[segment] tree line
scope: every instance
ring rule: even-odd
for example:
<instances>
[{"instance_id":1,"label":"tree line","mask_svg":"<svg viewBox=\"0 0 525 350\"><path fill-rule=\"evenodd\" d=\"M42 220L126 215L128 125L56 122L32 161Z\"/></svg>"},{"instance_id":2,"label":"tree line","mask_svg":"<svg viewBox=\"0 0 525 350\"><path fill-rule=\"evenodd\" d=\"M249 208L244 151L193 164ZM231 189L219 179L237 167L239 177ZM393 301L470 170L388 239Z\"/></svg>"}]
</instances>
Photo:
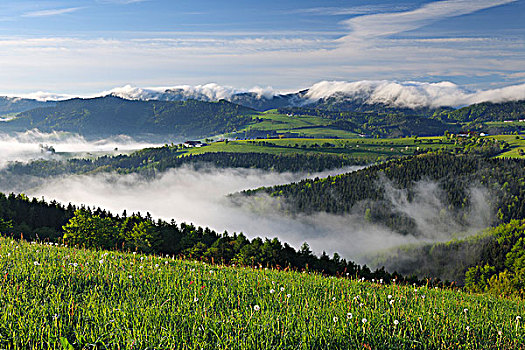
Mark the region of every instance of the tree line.
<instances>
[{"instance_id":1,"label":"tree line","mask_svg":"<svg viewBox=\"0 0 525 350\"><path fill-rule=\"evenodd\" d=\"M206 262L316 271L326 274L382 280L386 283L395 278L399 282L419 283L416 277L404 277L396 273L388 273L384 269L370 270L366 265L362 266L342 258L336 253L331 257L323 252L319 257L313 253L306 242L297 250L276 238L255 238L250 240L242 233L229 234L228 232L219 233L208 228L197 227L192 224L153 220L150 214L133 213L129 215L125 210L120 216L99 208L77 207L71 204L65 206L55 201L47 202L43 199L29 198L22 194L0 194L0 230L3 234L30 240L61 242L82 247L165 254Z\"/></svg>"},{"instance_id":2,"label":"tree line","mask_svg":"<svg viewBox=\"0 0 525 350\"><path fill-rule=\"evenodd\" d=\"M185 165L190 165L200 168L212 166L218 168L252 168L280 172L318 172L329 169L334 169L352 165L363 165L367 163L366 159L345 157L341 155L310 153L303 154L295 153L276 154L251 152L247 153L223 152L212 152L194 155L181 156L180 151L174 146L165 145L164 147L143 149L129 155L103 156L95 159L77 158L64 161L58 160L35 160L28 163L18 162L10 163L6 169L1 171L0 174L27 175L41 177L46 177L67 174L83 174L97 172L115 171L119 173L127 173L138 172L151 175L173 168L178 168Z\"/></svg>"}]
</instances>

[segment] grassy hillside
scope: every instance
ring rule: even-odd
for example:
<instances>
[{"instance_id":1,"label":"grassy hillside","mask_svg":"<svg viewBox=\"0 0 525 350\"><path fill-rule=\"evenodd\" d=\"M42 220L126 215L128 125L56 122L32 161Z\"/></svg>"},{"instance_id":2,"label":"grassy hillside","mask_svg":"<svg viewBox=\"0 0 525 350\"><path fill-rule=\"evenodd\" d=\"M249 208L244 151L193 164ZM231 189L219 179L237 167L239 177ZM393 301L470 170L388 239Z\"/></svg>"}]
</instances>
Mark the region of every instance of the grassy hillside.
<instances>
[{"instance_id":1,"label":"grassy hillside","mask_svg":"<svg viewBox=\"0 0 525 350\"><path fill-rule=\"evenodd\" d=\"M325 278L315 274L207 265L199 262L183 262L172 258L87 250L27 243L0 237L0 269L2 273L0 303L0 347L5 348L44 348L59 349L64 348L135 349L171 348L186 349L470 349L516 349L525 347L525 327L521 317L525 317L525 306L523 302L467 294L454 290L444 290L356 281L345 278Z\"/></svg>"}]
</instances>

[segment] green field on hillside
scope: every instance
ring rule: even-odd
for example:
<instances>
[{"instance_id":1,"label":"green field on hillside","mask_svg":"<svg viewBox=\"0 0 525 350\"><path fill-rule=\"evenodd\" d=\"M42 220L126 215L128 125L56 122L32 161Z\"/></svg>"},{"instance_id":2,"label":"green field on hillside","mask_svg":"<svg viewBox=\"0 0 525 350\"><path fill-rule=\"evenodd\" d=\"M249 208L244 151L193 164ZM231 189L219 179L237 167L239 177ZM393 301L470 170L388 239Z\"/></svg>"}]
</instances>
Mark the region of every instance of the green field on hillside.
<instances>
[{"instance_id":1,"label":"green field on hillside","mask_svg":"<svg viewBox=\"0 0 525 350\"><path fill-rule=\"evenodd\" d=\"M455 290L443 290L409 286L383 285L378 281L361 282L346 278L327 278L316 274L236 267L215 266L197 262L186 262L165 257L88 250L29 243L0 238L0 289L0 348L62 348L61 341L72 349L132 349L359 349L515 349L525 347L524 302L468 294Z\"/></svg>"},{"instance_id":2,"label":"green field on hillside","mask_svg":"<svg viewBox=\"0 0 525 350\"><path fill-rule=\"evenodd\" d=\"M316 116L300 115L294 115L280 114L275 110L271 110L266 112L260 113L254 116L252 122L237 131L224 135L228 137L244 136L254 132L264 137L266 133L271 134L291 134L298 137L347 138L353 138L359 136L354 132L348 131L332 126L333 120L326 118Z\"/></svg>"},{"instance_id":3,"label":"green field on hillside","mask_svg":"<svg viewBox=\"0 0 525 350\"><path fill-rule=\"evenodd\" d=\"M280 154L293 153L319 153L340 154L350 157L361 157L373 160L378 158L395 157L411 155L418 151L446 149L451 150L459 148L469 147L469 142L475 144L477 140L466 140L464 144L457 145L456 140L440 136L432 137L383 138L379 139L371 138L351 138L347 139L333 138L279 138L214 142L204 147L181 150L181 154L200 154L210 152L238 152L243 153L250 152ZM508 143L509 149L502 153L498 157L524 157L518 153L520 149L525 150L525 140L522 136L514 135L495 135L478 138L482 140L495 140Z\"/></svg>"}]
</instances>

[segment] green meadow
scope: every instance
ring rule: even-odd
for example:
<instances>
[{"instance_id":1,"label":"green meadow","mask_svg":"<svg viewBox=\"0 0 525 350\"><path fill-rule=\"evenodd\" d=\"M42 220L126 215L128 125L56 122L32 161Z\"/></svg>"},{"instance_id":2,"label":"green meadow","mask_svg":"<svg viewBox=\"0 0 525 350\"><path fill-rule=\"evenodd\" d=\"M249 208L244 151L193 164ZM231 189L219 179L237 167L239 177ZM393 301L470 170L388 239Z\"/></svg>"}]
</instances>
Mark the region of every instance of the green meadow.
<instances>
[{"instance_id":1,"label":"green meadow","mask_svg":"<svg viewBox=\"0 0 525 350\"><path fill-rule=\"evenodd\" d=\"M183 261L168 257L81 249L0 238L0 348L7 349L334 349L517 349L525 347L525 302L471 294L452 289L435 289L422 286L383 285L380 281L360 281L348 276L329 278L307 272L279 271L273 269L210 265L199 262Z\"/></svg>"}]
</instances>

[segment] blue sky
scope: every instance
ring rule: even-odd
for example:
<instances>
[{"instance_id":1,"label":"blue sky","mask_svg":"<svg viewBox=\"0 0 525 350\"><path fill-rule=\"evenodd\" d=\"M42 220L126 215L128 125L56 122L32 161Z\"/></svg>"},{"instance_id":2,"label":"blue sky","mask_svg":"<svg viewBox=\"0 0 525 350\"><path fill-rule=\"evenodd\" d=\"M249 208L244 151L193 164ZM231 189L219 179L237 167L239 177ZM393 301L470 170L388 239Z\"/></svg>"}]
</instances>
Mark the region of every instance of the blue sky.
<instances>
[{"instance_id":1,"label":"blue sky","mask_svg":"<svg viewBox=\"0 0 525 350\"><path fill-rule=\"evenodd\" d=\"M352 81L368 79L407 80L434 82L446 80L474 89L486 89L525 83L525 0L366 1L302 0L273 1L169 0L57 0L49 1L3 0L0 5L0 93L26 93L39 90L75 94L89 94L128 84L139 86L170 86L182 84L203 84L211 82L243 88L257 86L296 90L324 80L341 80Z\"/></svg>"}]
</instances>

